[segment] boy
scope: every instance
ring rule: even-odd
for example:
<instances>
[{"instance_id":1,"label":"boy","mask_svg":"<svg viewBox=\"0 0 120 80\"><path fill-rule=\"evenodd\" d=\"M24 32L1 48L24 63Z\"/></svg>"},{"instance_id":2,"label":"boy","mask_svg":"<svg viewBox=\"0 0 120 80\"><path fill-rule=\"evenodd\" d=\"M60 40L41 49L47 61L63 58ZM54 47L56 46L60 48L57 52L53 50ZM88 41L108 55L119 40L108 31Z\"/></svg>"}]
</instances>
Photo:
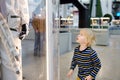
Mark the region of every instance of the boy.
<instances>
[{"instance_id":1,"label":"boy","mask_svg":"<svg viewBox=\"0 0 120 80\"><path fill-rule=\"evenodd\" d=\"M97 55L96 51L91 48L92 43L95 41L95 37L93 33L90 29L85 28L80 30L80 34L77 36L77 40L76 41L80 44L79 46L75 48L74 53L74 54L71 64L70 70L67 75L69 78L70 78L73 73L74 69L76 66L77 64L78 66L78 76L76 80L95 80L95 78L97 74L101 67L101 63Z\"/></svg>"}]
</instances>

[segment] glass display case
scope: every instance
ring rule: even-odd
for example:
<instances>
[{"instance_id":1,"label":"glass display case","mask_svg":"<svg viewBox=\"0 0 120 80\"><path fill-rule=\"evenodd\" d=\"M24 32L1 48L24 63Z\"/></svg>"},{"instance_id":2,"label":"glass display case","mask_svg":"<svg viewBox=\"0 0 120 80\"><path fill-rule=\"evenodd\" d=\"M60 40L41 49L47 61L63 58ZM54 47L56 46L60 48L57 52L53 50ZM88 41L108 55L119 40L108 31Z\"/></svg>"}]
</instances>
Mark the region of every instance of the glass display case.
<instances>
[{"instance_id":1,"label":"glass display case","mask_svg":"<svg viewBox=\"0 0 120 80\"><path fill-rule=\"evenodd\" d=\"M115 25L119 26L120 24L120 20L112 20L112 24Z\"/></svg>"},{"instance_id":2,"label":"glass display case","mask_svg":"<svg viewBox=\"0 0 120 80\"><path fill-rule=\"evenodd\" d=\"M26 79L24 80L47 80L47 71L46 64L47 66L46 59L46 37L45 39L46 35L45 37L46 29L45 31L46 25L46 0L29 0L29 14L30 16L29 33L28 35L22 43L23 51L22 58L23 56L23 69L22 67L23 71L23 75ZM34 23L41 26L38 26L43 29L44 29L43 32L41 32L40 36L39 33L37 37L36 33L37 33L35 29L34 30L33 25ZM38 48L36 54L38 55L34 55L35 52L34 51L35 41L38 45L39 43L41 44L42 48L39 47L39 50ZM37 18L38 19L33 22L33 18L34 20L36 16ZM42 38L42 40L39 39L39 41L38 38ZM36 41L37 38L38 41ZM39 45L36 46L40 46L41 45Z\"/></svg>"},{"instance_id":3,"label":"glass display case","mask_svg":"<svg viewBox=\"0 0 120 80\"><path fill-rule=\"evenodd\" d=\"M109 29L108 31L109 25L109 18L107 17L102 17L100 18L91 18L91 23L92 29L95 35L96 39L96 45L109 45Z\"/></svg>"},{"instance_id":4,"label":"glass display case","mask_svg":"<svg viewBox=\"0 0 120 80\"><path fill-rule=\"evenodd\" d=\"M108 17L101 17L99 18L91 18L91 27L94 28L108 28L109 26L109 22L110 18Z\"/></svg>"},{"instance_id":5,"label":"glass display case","mask_svg":"<svg viewBox=\"0 0 120 80\"><path fill-rule=\"evenodd\" d=\"M100 20L100 18L91 18L91 26L99 26Z\"/></svg>"},{"instance_id":6,"label":"glass display case","mask_svg":"<svg viewBox=\"0 0 120 80\"><path fill-rule=\"evenodd\" d=\"M68 28L68 27L73 25L73 19L69 17L67 18L61 18L60 21L60 28Z\"/></svg>"},{"instance_id":7,"label":"glass display case","mask_svg":"<svg viewBox=\"0 0 120 80\"><path fill-rule=\"evenodd\" d=\"M47 69L47 80L59 80L59 42L58 44L59 36L58 38L59 32L59 25L60 27L59 18L59 0L47 0L46 3L46 59L47 67L46 65Z\"/></svg>"}]
</instances>

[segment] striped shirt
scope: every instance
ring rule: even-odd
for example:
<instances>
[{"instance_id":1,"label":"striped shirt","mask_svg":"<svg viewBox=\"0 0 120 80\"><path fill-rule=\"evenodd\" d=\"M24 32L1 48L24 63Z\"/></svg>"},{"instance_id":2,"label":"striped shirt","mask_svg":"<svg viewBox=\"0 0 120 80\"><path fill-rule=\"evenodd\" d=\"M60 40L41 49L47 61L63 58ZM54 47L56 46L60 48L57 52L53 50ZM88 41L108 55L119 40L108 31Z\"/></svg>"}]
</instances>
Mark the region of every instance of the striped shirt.
<instances>
[{"instance_id":1,"label":"striped shirt","mask_svg":"<svg viewBox=\"0 0 120 80\"><path fill-rule=\"evenodd\" d=\"M82 80L84 80L85 77L89 75L90 75L95 79L96 76L101 67L101 63L97 55L96 51L91 48L92 47L87 47L85 50L81 51L79 50L80 46L79 46L75 48L74 52L74 56L73 56L70 69L73 69L73 71L77 64L78 66L78 77Z\"/></svg>"}]
</instances>

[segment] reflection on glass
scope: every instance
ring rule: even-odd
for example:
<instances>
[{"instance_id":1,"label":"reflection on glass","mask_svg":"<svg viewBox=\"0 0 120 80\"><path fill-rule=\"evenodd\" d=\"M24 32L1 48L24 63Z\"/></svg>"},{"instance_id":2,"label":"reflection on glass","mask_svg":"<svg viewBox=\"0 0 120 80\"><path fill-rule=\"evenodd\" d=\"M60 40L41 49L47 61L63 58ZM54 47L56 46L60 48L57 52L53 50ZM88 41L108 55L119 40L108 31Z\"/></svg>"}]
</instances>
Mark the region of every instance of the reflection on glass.
<instances>
[{"instance_id":1,"label":"reflection on glass","mask_svg":"<svg viewBox=\"0 0 120 80\"><path fill-rule=\"evenodd\" d=\"M59 24L59 11L58 13L59 7L58 9L59 5L59 0L52 0L53 11L51 11L52 13L53 20L52 18L53 22L52 20L53 24L53 41L54 39L53 44L53 50L54 48L53 52L54 50L53 57L53 61L51 61L51 64L53 62L53 70L54 68L53 73L53 80L59 80L59 71L58 73L59 69L59 62L58 64L59 60L59 56L58 45L59 47L58 42L58 38L59 38L58 34L59 30L58 32Z\"/></svg>"},{"instance_id":2,"label":"reflection on glass","mask_svg":"<svg viewBox=\"0 0 120 80\"><path fill-rule=\"evenodd\" d=\"M29 6L30 20L29 29L29 33L25 40L24 39L22 44L23 48L23 76L28 80L46 80L46 41L45 37L46 29L46 10L45 6L46 8L45 2L47 1L43 0L29 0Z\"/></svg>"}]
</instances>

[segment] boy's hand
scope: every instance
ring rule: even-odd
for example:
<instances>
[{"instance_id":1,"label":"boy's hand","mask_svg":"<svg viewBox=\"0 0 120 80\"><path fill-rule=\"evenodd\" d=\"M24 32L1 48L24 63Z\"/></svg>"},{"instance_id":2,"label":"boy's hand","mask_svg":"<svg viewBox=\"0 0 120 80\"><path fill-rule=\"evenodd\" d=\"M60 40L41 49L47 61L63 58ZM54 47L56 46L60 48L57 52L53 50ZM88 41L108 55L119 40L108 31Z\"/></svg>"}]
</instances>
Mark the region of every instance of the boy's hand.
<instances>
[{"instance_id":1,"label":"boy's hand","mask_svg":"<svg viewBox=\"0 0 120 80\"><path fill-rule=\"evenodd\" d=\"M73 70L72 69L68 72L67 77L70 78L73 73Z\"/></svg>"},{"instance_id":2,"label":"boy's hand","mask_svg":"<svg viewBox=\"0 0 120 80\"><path fill-rule=\"evenodd\" d=\"M92 80L94 78L90 75L88 76L86 76L85 80Z\"/></svg>"}]
</instances>

